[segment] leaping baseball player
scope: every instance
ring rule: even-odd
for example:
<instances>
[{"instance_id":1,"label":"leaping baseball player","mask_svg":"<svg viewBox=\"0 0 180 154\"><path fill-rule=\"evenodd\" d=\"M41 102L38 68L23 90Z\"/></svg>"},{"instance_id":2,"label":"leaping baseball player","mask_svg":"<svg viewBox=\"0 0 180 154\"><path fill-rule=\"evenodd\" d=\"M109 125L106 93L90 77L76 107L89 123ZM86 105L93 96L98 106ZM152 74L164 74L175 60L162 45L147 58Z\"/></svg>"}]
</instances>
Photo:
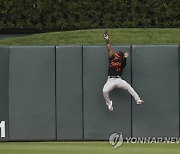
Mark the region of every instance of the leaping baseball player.
<instances>
[{"instance_id":1,"label":"leaping baseball player","mask_svg":"<svg viewBox=\"0 0 180 154\"><path fill-rule=\"evenodd\" d=\"M108 35L107 31L106 31L103 36L106 41L108 52L109 61L108 78L106 83L104 86L103 90L103 94L105 101L105 102L108 107L109 111L113 112L113 107L112 102L109 97L109 92L115 88L121 88L127 90L134 98L136 102L136 104L140 105L140 104L144 103L144 101L140 99L139 95L137 94L131 86L132 85L128 84L125 80L124 81L121 77L124 67L125 69L126 63L126 59L127 59L129 55L128 52L123 53L122 51L113 52L113 50L110 44L109 36Z\"/></svg>"}]
</instances>

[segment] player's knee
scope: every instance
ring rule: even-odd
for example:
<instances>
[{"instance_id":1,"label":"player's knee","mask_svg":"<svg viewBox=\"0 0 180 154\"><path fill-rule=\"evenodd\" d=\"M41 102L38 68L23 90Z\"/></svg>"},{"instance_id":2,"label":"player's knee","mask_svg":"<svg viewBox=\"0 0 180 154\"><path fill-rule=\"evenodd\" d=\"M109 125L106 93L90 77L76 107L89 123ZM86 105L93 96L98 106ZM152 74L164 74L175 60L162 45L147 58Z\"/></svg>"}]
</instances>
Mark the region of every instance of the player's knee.
<instances>
[{"instance_id":1,"label":"player's knee","mask_svg":"<svg viewBox=\"0 0 180 154\"><path fill-rule=\"evenodd\" d=\"M109 93L108 89L103 88L102 92L104 93L102 94L106 94Z\"/></svg>"}]
</instances>

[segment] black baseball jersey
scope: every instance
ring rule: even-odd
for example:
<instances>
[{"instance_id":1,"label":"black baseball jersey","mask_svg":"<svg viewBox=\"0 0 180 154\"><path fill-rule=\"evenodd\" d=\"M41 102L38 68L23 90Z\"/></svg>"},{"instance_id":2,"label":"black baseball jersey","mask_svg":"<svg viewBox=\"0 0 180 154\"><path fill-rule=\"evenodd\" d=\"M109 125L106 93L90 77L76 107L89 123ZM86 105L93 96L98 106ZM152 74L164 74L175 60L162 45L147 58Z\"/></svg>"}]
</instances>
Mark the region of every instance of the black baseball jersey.
<instances>
[{"instance_id":1,"label":"black baseball jersey","mask_svg":"<svg viewBox=\"0 0 180 154\"><path fill-rule=\"evenodd\" d=\"M126 64L126 58L124 58L124 53L120 51L119 51L113 55L112 58L109 58L109 65L108 76L121 76L124 68L125 68ZM116 54L117 55L118 54L119 55L117 60Z\"/></svg>"}]
</instances>

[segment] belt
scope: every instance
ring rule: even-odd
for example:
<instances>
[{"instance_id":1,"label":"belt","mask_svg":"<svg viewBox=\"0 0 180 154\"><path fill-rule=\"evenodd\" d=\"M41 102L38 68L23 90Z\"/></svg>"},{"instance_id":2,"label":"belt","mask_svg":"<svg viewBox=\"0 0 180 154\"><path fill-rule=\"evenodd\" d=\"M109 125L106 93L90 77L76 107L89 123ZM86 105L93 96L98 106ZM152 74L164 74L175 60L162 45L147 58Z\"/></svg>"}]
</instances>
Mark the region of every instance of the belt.
<instances>
[{"instance_id":1,"label":"belt","mask_svg":"<svg viewBox=\"0 0 180 154\"><path fill-rule=\"evenodd\" d=\"M120 78L120 76L109 76L109 78Z\"/></svg>"}]
</instances>

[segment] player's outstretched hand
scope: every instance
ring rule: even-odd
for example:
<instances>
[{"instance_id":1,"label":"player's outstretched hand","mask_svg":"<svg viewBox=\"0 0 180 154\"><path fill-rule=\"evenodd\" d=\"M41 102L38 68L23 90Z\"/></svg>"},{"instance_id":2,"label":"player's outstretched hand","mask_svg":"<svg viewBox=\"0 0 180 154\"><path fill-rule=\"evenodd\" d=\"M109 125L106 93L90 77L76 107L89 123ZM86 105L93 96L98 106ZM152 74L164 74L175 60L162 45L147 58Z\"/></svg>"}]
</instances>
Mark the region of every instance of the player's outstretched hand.
<instances>
[{"instance_id":1,"label":"player's outstretched hand","mask_svg":"<svg viewBox=\"0 0 180 154\"><path fill-rule=\"evenodd\" d=\"M106 30L103 35L104 39L108 40L109 38L107 31L108 30Z\"/></svg>"},{"instance_id":2,"label":"player's outstretched hand","mask_svg":"<svg viewBox=\"0 0 180 154\"><path fill-rule=\"evenodd\" d=\"M127 52L124 53L124 58L127 58L129 55L129 53Z\"/></svg>"}]
</instances>

